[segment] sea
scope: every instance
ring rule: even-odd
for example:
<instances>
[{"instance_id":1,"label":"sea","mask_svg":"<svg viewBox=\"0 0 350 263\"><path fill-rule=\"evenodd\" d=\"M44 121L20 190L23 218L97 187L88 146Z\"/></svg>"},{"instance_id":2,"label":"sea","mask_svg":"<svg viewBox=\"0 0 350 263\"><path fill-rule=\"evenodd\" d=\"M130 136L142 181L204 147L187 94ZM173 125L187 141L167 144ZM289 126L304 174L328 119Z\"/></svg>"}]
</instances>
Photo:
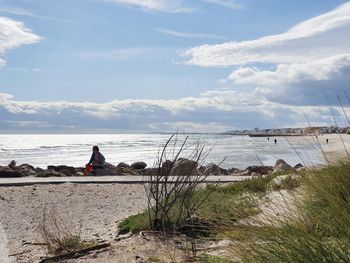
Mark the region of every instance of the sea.
<instances>
[{"instance_id":1,"label":"sea","mask_svg":"<svg viewBox=\"0 0 350 263\"><path fill-rule=\"evenodd\" d=\"M0 165L7 165L10 161L15 160L17 164L27 163L37 167L45 168L49 165L66 165L78 167L83 167L90 159L93 145L98 145L107 162L116 165L121 162L130 164L137 161L143 161L150 167L154 166L158 160L166 143L172 135L166 134L0 134ZM283 159L292 166L298 163L305 165L314 165L324 163L324 159L315 140L311 137L307 138L303 137L294 138L290 137L256 137L216 134L176 134L172 138L165 149L165 157L171 160L183 145L180 157L195 159L200 153L200 163L204 165L210 163L215 163L226 169L235 167L241 169L254 165L274 165L277 159Z\"/></svg>"}]
</instances>

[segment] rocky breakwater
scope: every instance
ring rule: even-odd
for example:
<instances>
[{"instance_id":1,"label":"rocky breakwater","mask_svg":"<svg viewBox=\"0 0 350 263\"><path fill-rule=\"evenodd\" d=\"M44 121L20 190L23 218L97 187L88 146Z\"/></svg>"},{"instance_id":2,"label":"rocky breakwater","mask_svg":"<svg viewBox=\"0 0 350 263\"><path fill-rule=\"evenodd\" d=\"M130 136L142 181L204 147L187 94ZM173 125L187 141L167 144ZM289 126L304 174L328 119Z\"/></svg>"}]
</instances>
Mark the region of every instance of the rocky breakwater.
<instances>
[{"instance_id":1,"label":"rocky breakwater","mask_svg":"<svg viewBox=\"0 0 350 263\"><path fill-rule=\"evenodd\" d=\"M225 169L213 163L210 163L206 165L200 165L195 161L184 158L178 158L175 162L167 160L158 167L147 168L147 164L141 161L130 164L122 162L116 165L108 163L105 164L103 169L98 169L93 173L86 173L83 167L75 167L63 165L53 166L55 165L49 165L46 170L38 167L34 168L32 165L26 164L17 165L15 161L11 161L7 166L0 166L0 178L21 177L33 176L38 177L54 177L75 176L94 175L98 176L109 175L137 175L141 176L158 175L164 175L177 176L182 175L221 176L225 175L236 176L260 176L276 172L287 171L304 167L300 163L294 167L291 166L281 159L276 161L275 166L250 166L245 169L241 169L235 168Z\"/></svg>"}]
</instances>

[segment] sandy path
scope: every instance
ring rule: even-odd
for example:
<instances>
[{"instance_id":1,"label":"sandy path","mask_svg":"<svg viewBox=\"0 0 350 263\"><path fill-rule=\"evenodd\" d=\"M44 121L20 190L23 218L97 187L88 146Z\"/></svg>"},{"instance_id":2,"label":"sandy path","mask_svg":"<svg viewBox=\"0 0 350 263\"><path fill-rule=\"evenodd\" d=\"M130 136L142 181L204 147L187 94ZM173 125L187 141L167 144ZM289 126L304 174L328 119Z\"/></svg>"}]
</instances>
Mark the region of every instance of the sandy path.
<instances>
[{"instance_id":1,"label":"sandy path","mask_svg":"<svg viewBox=\"0 0 350 263\"><path fill-rule=\"evenodd\" d=\"M60 185L47 185L15 187L0 187L0 221L6 231L8 242L9 254L20 254L16 256L16 262L38 262L40 256L44 256L46 252L43 247L34 244L42 241L38 232L38 226L42 219L44 208L51 209L73 229L80 229L82 236L85 240L110 241L116 237L117 225L115 222L143 210L147 204L143 187L142 185L123 185L119 184L103 185L92 184L92 185L64 184Z\"/></svg>"}]
</instances>

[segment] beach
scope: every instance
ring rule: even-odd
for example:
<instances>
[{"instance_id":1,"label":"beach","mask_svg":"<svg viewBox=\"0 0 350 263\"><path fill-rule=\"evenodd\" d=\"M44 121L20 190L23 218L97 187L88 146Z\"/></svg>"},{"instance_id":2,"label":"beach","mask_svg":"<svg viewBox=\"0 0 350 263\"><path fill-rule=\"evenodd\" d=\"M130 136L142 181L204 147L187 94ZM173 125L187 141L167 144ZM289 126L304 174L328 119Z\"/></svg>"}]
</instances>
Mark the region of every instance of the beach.
<instances>
[{"instance_id":1,"label":"beach","mask_svg":"<svg viewBox=\"0 0 350 263\"><path fill-rule=\"evenodd\" d=\"M42 222L44 211L52 211L60 218L72 227L72 231L78 230L81 234L84 240L93 240L99 242L109 242L117 236L117 222L130 215L143 211L147 205L144 189L143 185L121 185L117 184L107 185L96 185L62 184L56 185L12 187L0 188L0 220L6 233L8 241L7 246L10 254L17 254L15 262L21 262L25 263L34 262L38 262L41 256L45 256L47 252L44 247L36 244L44 242L41 238L38 230L40 222Z\"/></svg>"},{"instance_id":2,"label":"beach","mask_svg":"<svg viewBox=\"0 0 350 263\"><path fill-rule=\"evenodd\" d=\"M147 199L145 195L144 186L140 184L75 184L68 183L55 185L41 185L10 187L0 187L0 220L3 231L0 231L0 237L5 235L8 242L3 251L7 249L13 260L21 263L38 262L42 256L47 255L47 251L41 243L43 242L39 232L39 226L43 219L44 211L51 211L74 229L79 231L83 240L101 243L106 242L112 242L112 247L98 255L98 259L92 256L67 262L116 262L122 258L121 262L130 262L137 255L152 255L153 251L157 251L157 243L148 243L138 236L115 243L115 239L118 233L117 222L129 216L143 211L147 206ZM328 158L334 161L338 158L344 158L346 154L342 140L350 152L350 135L341 135L342 141L339 134L330 134L317 137L322 145L322 149ZM302 145L316 139L310 136L304 137L293 137L287 138L292 145ZM324 143L328 137L328 144Z\"/></svg>"},{"instance_id":3,"label":"beach","mask_svg":"<svg viewBox=\"0 0 350 263\"><path fill-rule=\"evenodd\" d=\"M329 143L325 145L323 149L327 157L331 160L335 161L342 158L347 157L347 151L350 155L350 135L346 134L330 134L328 135L324 135L320 138L327 138L329 139Z\"/></svg>"}]
</instances>

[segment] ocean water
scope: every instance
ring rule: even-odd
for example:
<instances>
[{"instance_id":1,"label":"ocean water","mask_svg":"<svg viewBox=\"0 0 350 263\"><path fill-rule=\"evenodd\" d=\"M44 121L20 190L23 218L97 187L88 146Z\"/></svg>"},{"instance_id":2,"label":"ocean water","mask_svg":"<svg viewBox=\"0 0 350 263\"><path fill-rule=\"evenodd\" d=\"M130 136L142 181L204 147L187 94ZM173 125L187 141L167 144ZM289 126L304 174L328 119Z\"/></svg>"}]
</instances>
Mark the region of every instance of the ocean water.
<instances>
[{"instance_id":1,"label":"ocean water","mask_svg":"<svg viewBox=\"0 0 350 263\"><path fill-rule=\"evenodd\" d=\"M151 167L156 160L160 149L171 136L167 134L20 134L2 135L0 137L0 165L5 165L14 159L18 164L27 163L44 169L48 165L60 165L83 166L87 163L91 155L91 147L97 144L108 162L116 165L120 162L130 163L137 161L144 161ZM208 153L203 163L221 163L220 167L227 168L235 167L242 169L251 165L274 165L277 159L283 159L292 165L299 163L305 163L309 165L323 163L324 161L313 138L297 137L289 138L277 137L278 143L274 143L274 136L269 140L265 137L257 137L222 135L207 134L190 134L182 157L187 157L198 144L204 147L204 152ZM180 146L187 135L177 135L177 146Z\"/></svg>"}]
</instances>

